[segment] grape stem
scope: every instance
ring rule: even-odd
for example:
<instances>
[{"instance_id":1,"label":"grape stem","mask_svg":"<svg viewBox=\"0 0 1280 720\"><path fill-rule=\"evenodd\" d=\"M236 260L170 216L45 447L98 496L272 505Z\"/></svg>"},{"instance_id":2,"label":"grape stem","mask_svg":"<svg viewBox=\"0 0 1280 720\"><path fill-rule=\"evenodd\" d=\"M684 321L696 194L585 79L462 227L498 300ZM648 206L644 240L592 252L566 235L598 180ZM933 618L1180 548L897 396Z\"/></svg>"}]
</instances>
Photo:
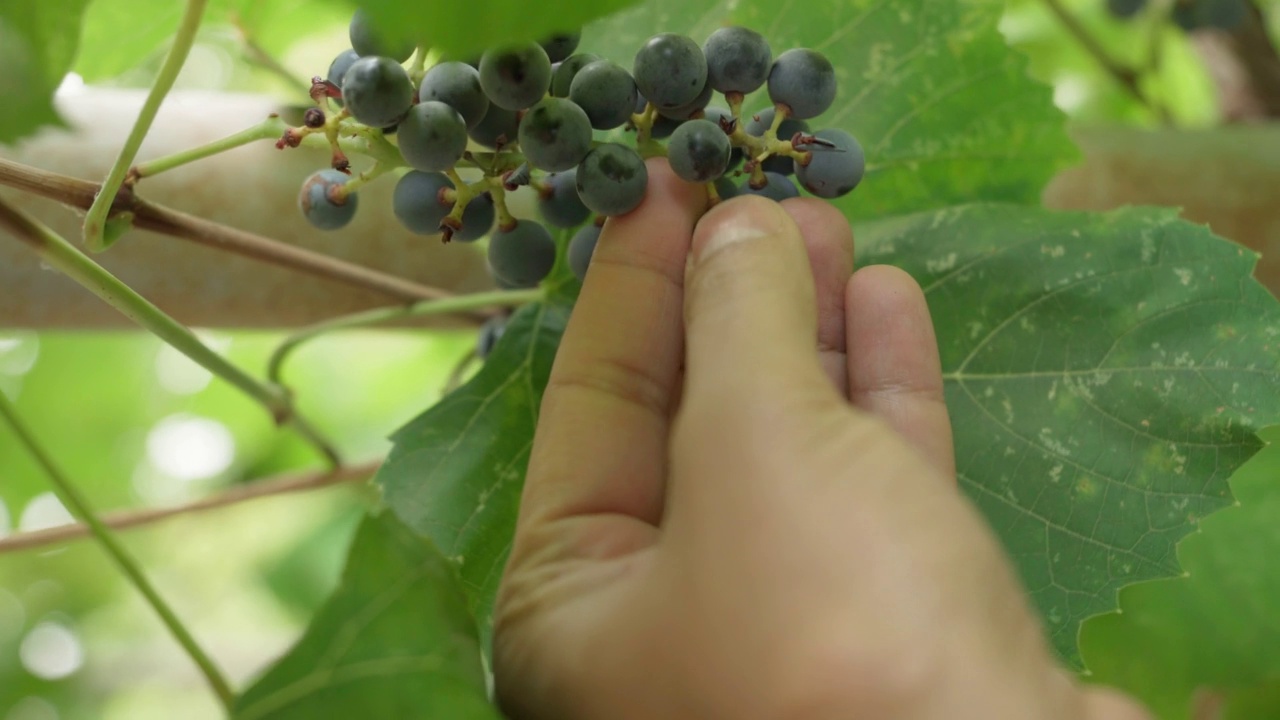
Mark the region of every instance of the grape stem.
<instances>
[{"instance_id":1,"label":"grape stem","mask_svg":"<svg viewBox=\"0 0 1280 720\"><path fill-rule=\"evenodd\" d=\"M60 500L89 529L106 553L144 598L179 644L183 648L205 677L212 690L224 707L231 712L234 702L234 692L224 675L148 579L136 560L97 516L79 490L61 470L19 416L13 404L0 391L0 412L19 441L47 474Z\"/></svg>"},{"instance_id":2,"label":"grape stem","mask_svg":"<svg viewBox=\"0 0 1280 720\"><path fill-rule=\"evenodd\" d=\"M267 376L273 383L280 384L285 361L302 344L322 334L334 331L375 325L409 318L479 309L517 306L543 299L543 289L536 288L523 290L501 290L458 296L437 300L421 302L406 306L379 308L337 317L302 329L288 336L273 352L268 363Z\"/></svg>"},{"instance_id":3,"label":"grape stem","mask_svg":"<svg viewBox=\"0 0 1280 720\"><path fill-rule=\"evenodd\" d=\"M106 221L115 199L154 120L160 107L182 68L200 26L207 0L187 0L184 14L170 49L152 86L127 139L101 188L100 192L89 209L83 225L83 240L91 251L98 252L106 249L110 243L105 236Z\"/></svg>"},{"instance_id":4,"label":"grape stem","mask_svg":"<svg viewBox=\"0 0 1280 720\"><path fill-rule=\"evenodd\" d=\"M95 294L124 315L215 375L230 383L263 406L279 426L289 425L334 467L340 466L340 460L335 450L293 407L290 397L279 387L259 382L199 340L193 333L77 249L54 231L4 200L0 198L0 225L9 228L18 240L28 245L44 261Z\"/></svg>"},{"instance_id":5,"label":"grape stem","mask_svg":"<svg viewBox=\"0 0 1280 720\"><path fill-rule=\"evenodd\" d=\"M188 150L175 153L133 166L124 181L125 187L132 187L142 178L151 177L187 164L200 160L258 141L278 138L289 127L278 115L273 113L266 119L250 127L228 136Z\"/></svg>"}]
</instances>

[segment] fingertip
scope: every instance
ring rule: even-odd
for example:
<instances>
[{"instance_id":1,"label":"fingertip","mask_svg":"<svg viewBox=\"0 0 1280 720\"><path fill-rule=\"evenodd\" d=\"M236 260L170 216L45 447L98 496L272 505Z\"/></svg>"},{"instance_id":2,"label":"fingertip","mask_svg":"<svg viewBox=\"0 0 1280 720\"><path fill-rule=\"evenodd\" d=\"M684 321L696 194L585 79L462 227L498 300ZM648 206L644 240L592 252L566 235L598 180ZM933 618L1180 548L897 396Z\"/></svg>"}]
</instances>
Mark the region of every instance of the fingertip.
<instances>
[{"instance_id":1,"label":"fingertip","mask_svg":"<svg viewBox=\"0 0 1280 720\"><path fill-rule=\"evenodd\" d=\"M718 251L744 240L771 238L784 242L799 242L800 234L795 222L778 202L758 196L739 196L717 204L713 207L699 220L694 233L691 250L692 259L695 266L704 262Z\"/></svg>"}]
</instances>

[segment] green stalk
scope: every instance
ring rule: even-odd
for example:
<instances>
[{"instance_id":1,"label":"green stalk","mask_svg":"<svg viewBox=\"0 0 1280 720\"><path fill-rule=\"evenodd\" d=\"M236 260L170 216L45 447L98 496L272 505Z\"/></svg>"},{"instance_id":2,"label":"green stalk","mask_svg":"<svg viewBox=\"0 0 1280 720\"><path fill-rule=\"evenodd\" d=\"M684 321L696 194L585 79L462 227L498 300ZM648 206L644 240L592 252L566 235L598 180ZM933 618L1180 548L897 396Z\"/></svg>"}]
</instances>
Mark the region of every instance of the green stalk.
<instances>
[{"instance_id":1,"label":"green stalk","mask_svg":"<svg viewBox=\"0 0 1280 720\"><path fill-rule=\"evenodd\" d=\"M134 166L130 176L139 179L152 176L259 140L278 139L289 126L277 115L273 114L262 122L228 136L195 148L175 153Z\"/></svg>"},{"instance_id":2,"label":"green stalk","mask_svg":"<svg viewBox=\"0 0 1280 720\"><path fill-rule=\"evenodd\" d=\"M64 273L130 319L214 374L230 383L263 405L279 424L290 424L332 463L337 464L336 452L295 412L289 397L280 387L260 382L201 342L193 333L74 247L57 233L4 200L0 198L0 226L10 227L18 239L30 245L43 261Z\"/></svg>"},{"instance_id":3,"label":"green stalk","mask_svg":"<svg viewBox=\"0 0 1280 720\"><path fill-rule=\"evenodd\" d=\"M0 391L0 414L7 422L20 442L46 472L59 498L89 530L110 557L149 604L175 639L195 663L224 707L230 712L234 701L234 694L228 681L194 637L150 582L137 562L96 515L80 492L61 471L19 417L13 404Z\"/></svg>"},{"instance_id":4,"label":"green stalk","mask_svg":"<svg viewBox=\"0 0 1280 720\"><path fill-rule=\"evenodd\" d=\"M464 295L420 302L405 306L379 308L338 317L309 326L290 335L278 346L269 359L267 375L273 383L279 384L284 362L297 347L318 335L337 330L367 326L407 318L466 311L495 306L515 306L543 299L543 289L536 288L523 290L504 290Z\"/></svg>"},{"instance_id":5,"label":"green stalk","mask_svg":"<svg viewBox=\"0 0 1280 720\"><path fill-rule=\"evenodd\" d=\"M107 217L140 147L148 133L161 104L174 83L188 55L199 27L207 0L187 0L185 12L169 52L128 137L85 219L82 237L90 251L104 251L109 245L104 236Z\"/></svg>"}]
</instances>

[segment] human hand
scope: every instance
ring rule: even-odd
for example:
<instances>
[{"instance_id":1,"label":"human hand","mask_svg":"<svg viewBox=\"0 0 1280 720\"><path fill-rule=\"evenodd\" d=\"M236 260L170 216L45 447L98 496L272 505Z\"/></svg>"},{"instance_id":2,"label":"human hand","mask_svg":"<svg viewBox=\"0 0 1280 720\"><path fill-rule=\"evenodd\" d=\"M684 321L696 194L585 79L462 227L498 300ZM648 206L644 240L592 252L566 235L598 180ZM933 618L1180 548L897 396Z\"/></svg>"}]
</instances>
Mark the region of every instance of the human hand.
<instances>
[{"instance_id":1,"label":"human hand","mask_svg":"<svg viewBox=\"0 0 1280 720\"><path fill-rule=\"evenodd\" d=\"M953 453L936 344L923 294L908 274L882 265L852 272L853 239L844 217L821 200L733 199L704 214L705 195L654 160L646 202L630 215L608 221L557 356L542 406L514 545L496 608L494 666L498 699L513 719L847 719L1140 719L1146 714L1111 692L1081 689L1055 664L1013 572L988 528L955 487Z\"/></svg>"}]
</instances>

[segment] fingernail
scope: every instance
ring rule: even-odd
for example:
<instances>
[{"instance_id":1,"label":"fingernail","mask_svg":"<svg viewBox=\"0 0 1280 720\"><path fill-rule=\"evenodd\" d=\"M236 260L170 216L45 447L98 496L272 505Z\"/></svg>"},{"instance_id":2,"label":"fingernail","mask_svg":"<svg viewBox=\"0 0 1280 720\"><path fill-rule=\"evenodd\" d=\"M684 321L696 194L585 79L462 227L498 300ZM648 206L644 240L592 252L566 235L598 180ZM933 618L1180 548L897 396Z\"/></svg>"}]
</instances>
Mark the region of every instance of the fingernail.
<instances>
[{"instance_id":1,"label":"fingernail","mask_svg":"<svg viewBox=\"0 0 1280 720\"><path fill-rule=\"evenodd\" d=\"M758 212L756 207L743 203L725 204L720 212L723 217L714 217L712 232L708 233L704 242L695 244L692 259L694 266L702 263L715 254L730 246L745 242L764 239L771 235L770 218L763 217L766 213Z\"/></svg>"}]
</instances>

